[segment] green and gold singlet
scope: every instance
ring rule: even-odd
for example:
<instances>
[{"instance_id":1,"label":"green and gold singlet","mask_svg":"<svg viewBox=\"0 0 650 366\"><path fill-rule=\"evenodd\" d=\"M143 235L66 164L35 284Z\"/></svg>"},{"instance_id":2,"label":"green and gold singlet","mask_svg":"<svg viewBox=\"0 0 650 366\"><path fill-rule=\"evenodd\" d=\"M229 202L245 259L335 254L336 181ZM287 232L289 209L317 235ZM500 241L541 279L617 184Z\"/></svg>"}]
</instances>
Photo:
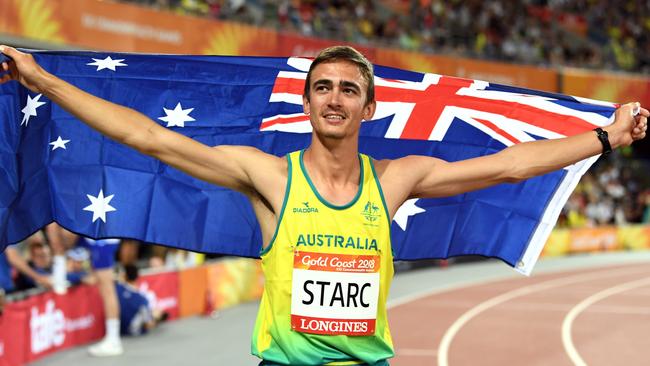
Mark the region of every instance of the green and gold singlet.
<instances>
[{"instance_id":1,"label":"green and gold singlet","mask_svg":"<svg viewBox=\"0 0 650 366\"><path fill-rule=\"evenodd\" d=\"M393 259L390 240L390 222L383 195L370 158L359 154L361 168L359 190L351 202L343 206L333 205L320 196L310 179L303 164L303 151L288 154L288 181L282 209L276 232L268 247L260 253L266 281L252 340L252 353L270 364L293 365L352 365L356 364L385 365L387 359L394 355L385 306L393 273Z\"/></svg>"}]
</instances>

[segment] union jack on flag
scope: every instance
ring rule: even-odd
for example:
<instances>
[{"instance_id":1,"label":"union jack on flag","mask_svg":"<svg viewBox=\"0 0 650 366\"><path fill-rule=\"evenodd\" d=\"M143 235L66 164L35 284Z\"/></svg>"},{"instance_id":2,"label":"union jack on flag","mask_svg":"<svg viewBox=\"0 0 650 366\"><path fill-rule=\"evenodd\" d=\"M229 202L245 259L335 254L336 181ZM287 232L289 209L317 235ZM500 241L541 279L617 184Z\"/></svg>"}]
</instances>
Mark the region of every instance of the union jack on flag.
<instances>
[{"instance_id":1,"label":"union jack on flag","mask_svg":"<svg viewBox=\"0 0 650 366\"><path fill-rule=\"evenodd\" d=\"M41 94L33 94L16 83L0 85L0 245L17 242L53 220L75 232L95 238L124 237L202 252L257 257L262 244L261 233L250 205L242 194L197 180L104 137L80 123ZM164 126L209 145L250 145L279 156L309 146L311 128L308 117L302 113L302 91L311 59L290 58L113 54L82 52L34 52L34 56L45 69L95 95L134 108ZM360 150L376 159L395 158L411 154L426 155L453 161L490 154L517 143L572 135L611 123L614 104L484 82L375 66L377 110L372 120L361 123ZM506 184L447 198L409 200L399 209L392 225L392 243L396 259L445 258L460 255L481 255L500 258L524 274L530 272L566 200L580 178L597 157L518 184Z\"/></svg>"}]
</instances>

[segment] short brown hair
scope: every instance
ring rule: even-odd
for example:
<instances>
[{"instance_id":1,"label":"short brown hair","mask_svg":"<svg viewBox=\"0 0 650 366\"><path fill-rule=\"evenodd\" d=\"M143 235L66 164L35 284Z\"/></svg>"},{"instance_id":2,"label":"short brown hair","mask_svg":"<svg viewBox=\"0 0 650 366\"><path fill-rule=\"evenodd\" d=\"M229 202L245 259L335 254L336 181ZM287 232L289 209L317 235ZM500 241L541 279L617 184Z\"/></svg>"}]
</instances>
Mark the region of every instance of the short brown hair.
<instances>
[{"instance_id":1,"label":"short brown hair","mask_svg":"<svg viewBox=\"0 0 650 366\"><path fill-rule=\"evenodd\" d=\"M356 64L362 76L367 83L366 106L374 100L374 72L372 63L357 50L349 46L334 46L323 49L314 60L311 65L306 78L304 89L304 95L308 101L310 97L310 86L311 74L315 67L322 63L338 61L346 61Z\"/></svg>"}]
</instances>

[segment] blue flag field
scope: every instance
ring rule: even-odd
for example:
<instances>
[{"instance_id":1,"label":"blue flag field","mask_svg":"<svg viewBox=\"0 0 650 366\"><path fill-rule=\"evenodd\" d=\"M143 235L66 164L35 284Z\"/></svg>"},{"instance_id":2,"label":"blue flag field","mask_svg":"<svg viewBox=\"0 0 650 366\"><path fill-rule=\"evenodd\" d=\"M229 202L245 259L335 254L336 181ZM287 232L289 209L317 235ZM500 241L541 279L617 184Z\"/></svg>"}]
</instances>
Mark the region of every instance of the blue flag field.
<instances>
[{"instance_id":1,"label":"blue flag field","mask_svg":"<svg viewBox=\"0 0 650 366\"><path fill-rule=\"evenodd\" d=\"M16 243L54 220L73 232L94 238L123 237L201 252L257 257L262 244L261 233L250 204L242 194L202 182L100 135L45 98L13 82L0 86L0 248ZM161 125L209 145L249 145L278 156L309 146L311 130L308 117L302 113L302 90L311 59L299 58L158 55L51 51L32 53L44 69L97 96L136 109ZM377 110L373 120L361 122L360 150L376 159L395 158L411 154L432 156L453 161L494 153L521 142L572 135L611 123L615 104L477 81L375 66ZM561 170L517 184L505 184L448 198L408 200L397 212L391 227L395 259L410 260L473 254L500 258L521 272L529 274L563 206L581 176L595 160L596 156Z\"/></svg>"}]
</instances>

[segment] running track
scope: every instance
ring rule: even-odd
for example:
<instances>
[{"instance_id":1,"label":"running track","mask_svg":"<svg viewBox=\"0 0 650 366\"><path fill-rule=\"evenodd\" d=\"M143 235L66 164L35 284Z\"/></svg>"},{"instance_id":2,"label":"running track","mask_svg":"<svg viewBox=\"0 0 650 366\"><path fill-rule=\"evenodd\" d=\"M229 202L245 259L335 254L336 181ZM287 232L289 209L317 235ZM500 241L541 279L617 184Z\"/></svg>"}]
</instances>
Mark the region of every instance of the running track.
<instances>
[{"instance_id":1,"label":"running track","mask_svg":"<svg viewBox=\"0 0 650 366\"><path fill-rule=\"evenodd\" d=\"M389 304L389 315L397 355L391 362L392 366L447 365L648 365L650 357L650 252L602 254L540 261L532 277L523 277L499 262L486 262L402 273L396 276ZM147 364L161 366L182 364L203 365L257 365L256 359L249 355L249 340L256 313L256 304L247 304L221 312L217 318L192 318L171 323L145 337L125 340L125 356L111 359L94 359L87 356L83 347L59 353L39 361L35 365L138 365Z\"/></svg>"}]
</instances>

